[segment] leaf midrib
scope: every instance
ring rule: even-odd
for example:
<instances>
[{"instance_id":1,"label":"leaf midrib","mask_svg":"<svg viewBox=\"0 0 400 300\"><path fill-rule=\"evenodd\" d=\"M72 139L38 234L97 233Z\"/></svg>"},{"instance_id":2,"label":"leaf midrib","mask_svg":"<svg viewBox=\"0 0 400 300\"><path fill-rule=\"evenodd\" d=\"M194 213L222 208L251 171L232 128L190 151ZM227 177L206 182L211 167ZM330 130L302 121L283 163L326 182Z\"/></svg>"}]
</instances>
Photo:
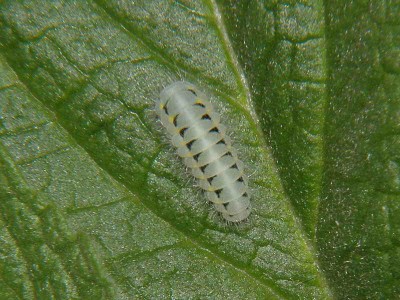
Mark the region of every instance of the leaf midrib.
<instances>
[{"instance_id":1,"label":"leaf midrib","mask_svg":"<svg viewBox=\"0 0 400 300\"><path fill-rule=\"evenodd\" d=\"M225 31L225 33L221 34L223 42L230 45L225 47L226 52L230 59L228 61L233 63L233 66L236 72L235 73L247 98L248 107L250 114L245 114L250 124L254 127L261 145L262 145L263 155L265 155L266 149L270 149L264 133L259 124L258 117L252 104L253 102L250 89L248 87L244 72L241 68L236 55L230 42L224 24L221 22L216 21L219 31ZM325 274L320 266L318 258L315 244L305 232L303 223L301 219L293 205L282 181L282 177L280 174L278 177L281 189L283 193L290 211L298 228L300 228L300 231L310 253L311 253L317 268L322 287L326 289L329 295L332 299L334 298L332 290L329 285ZM324 19L324 28L322 37L324 40L324 47L325 53L323 62L325 74L328 74L326 43L327 45L326 28L326 17L325 1L323 1ZM322 140L326 141L325 137L326 118L325 118L328 107L327 82L327 75L322 83L324 83L324 127ZM214 14L219 14L218 7L214 0L208 0L214 8ZM320 199L323 182L322 176L320 176L318 196ZM279 175L280 173L275 159L271 162L276 170ZM325 144L324 142L322 162L325 162L325 158L326 154L325 149ZM275 157L273 151L269 151L271 157ZM319 211L319 200L316 210ZM325 164L323 163L321 169L322 171Z\"/></svg>"}]
</instances>

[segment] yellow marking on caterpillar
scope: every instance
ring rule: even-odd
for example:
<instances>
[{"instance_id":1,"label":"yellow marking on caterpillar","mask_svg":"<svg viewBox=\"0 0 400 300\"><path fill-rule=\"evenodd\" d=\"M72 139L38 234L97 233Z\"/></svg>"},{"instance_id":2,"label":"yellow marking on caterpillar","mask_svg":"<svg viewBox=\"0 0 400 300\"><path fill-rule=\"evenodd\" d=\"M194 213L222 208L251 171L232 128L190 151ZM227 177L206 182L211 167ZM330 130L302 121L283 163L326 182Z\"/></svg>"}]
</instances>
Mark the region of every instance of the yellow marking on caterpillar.
<instances>
[{"instance_id":1,"label":"yellow marking on caterpillar","mask_svg":"<svg viewBox=\"0 0 400 300\"><path fill-rule=\"evenodd\" d=\"M204 103L202 99L200 98L196 98L195 103L196 104L203 104L204 106Z\"/></svg>"}]
</instances>

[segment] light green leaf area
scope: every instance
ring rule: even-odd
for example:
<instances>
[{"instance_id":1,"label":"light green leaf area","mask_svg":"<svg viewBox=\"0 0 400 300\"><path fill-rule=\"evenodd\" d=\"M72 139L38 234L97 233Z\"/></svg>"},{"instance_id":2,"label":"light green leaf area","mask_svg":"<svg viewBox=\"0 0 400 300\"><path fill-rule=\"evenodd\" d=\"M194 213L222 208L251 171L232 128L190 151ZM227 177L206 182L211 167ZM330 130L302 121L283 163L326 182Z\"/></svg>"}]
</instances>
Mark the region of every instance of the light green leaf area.
<instances>
[{"instance_id":1,"label":"light green leaf area","mask_svg":"<svg viewBox=\"0 0 400 300\"><path fill-rule=\"evenodd\" d=\"M164 0L120 1L25 1L3 0L0 4L0 299L393 299L400 294L400 5L395 1L304 1ZM208 95L226 125L250 178L252 210L249 220L239 225L226 224L215 212L177 156L155 114L154 105L162 88L178 79L192 82Z\"/></svg>"}]
</instances>

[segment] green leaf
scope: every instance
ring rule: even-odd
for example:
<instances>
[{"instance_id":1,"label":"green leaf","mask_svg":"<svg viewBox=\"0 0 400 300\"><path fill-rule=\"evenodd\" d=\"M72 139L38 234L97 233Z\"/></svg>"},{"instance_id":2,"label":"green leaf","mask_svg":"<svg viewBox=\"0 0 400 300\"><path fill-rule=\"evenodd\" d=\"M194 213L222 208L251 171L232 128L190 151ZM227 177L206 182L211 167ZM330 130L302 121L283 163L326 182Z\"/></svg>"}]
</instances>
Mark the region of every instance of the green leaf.
<instances>
[{"instance_id":1,"label":"green leaf","mask_svg":"<svg viewBox=\"0 0 400 300\"><path fill-rule=\"evenodd\" d=\"M395 1L261 1L210 0L206 1L175 0L109 1L22 1L2 0L0 9L0 299L228 299L395 299L400 293L400 67L400 4ZM221 114L250 177L253 210L248 222L237 226L227 225L214 213L176 155L154 113L154 103L164 86L181 79L192 82L205 92Z\"/></svg>"}]
</instances>

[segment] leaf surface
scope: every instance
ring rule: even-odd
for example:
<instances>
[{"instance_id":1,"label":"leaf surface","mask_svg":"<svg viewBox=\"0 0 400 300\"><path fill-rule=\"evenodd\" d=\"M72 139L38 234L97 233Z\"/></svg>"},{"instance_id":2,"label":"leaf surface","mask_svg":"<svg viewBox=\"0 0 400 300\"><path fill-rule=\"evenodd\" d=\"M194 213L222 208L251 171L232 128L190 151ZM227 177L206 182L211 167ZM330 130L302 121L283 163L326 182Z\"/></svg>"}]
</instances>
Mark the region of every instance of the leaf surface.
<instances>
[{"instance_id":1,"label":"leaf surface","mask_svg":"<svg viewBox=\"0 0 400 300\"><path fill-rule=\"evenodd\" d=\"M0 3L0 236L0 299L11 299L88 299L174 298L253 299L392 297L398 293L400 273L399 232L399 140L397 136L399 101L399 30L394 3L362 5L355 0L344 7L337 1L265 1L240 2L234 1L34 1L4 1ZM175 154L155 116L154 103L163 87L181 78L194 83L207 94L222 117L251 178L253 212L248 223L228 227L212 210Z\"/></svg>"}]
</instances>

